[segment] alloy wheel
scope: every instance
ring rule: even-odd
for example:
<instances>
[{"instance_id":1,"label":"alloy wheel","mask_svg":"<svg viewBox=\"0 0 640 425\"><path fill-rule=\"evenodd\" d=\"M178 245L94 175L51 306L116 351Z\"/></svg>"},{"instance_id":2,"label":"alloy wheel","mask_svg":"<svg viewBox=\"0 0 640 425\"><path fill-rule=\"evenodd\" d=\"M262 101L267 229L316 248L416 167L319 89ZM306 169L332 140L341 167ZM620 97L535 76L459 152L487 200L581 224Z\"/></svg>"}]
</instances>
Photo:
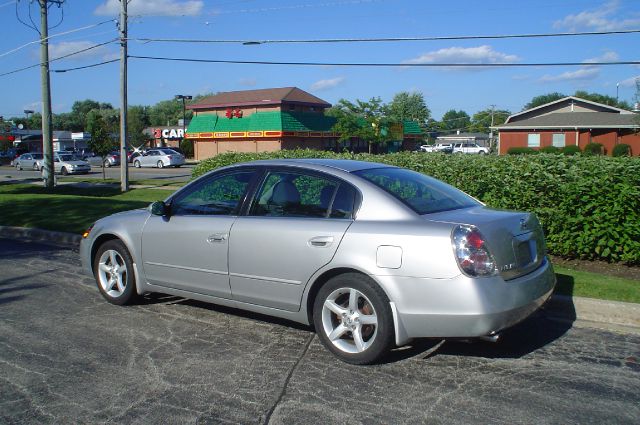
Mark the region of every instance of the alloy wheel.
<instances>
[{"instance_id":1,"label":"alloy wheel","mask_svg":"<svg viewBox=\"0 0 640 425\"><path fill-rule=\"evenodd\" d=\"M122 295L126 289L127 281L127 268L125 260L118 251L111 249L103 252L99 259L98 268L98 281L105 293L111 297L116 298Z\"/></svg>"},{"instance_id":2,"label":"alloy wheel","mask_svg":"<svg viewBox=\"0 0 640 425\"><path fill-rule=\"evenodd\" d=\"M375 341L378 329L378 317L371 301L361 292L353 288L340 288L335 290L325 299L322 309L322 326L330 342L338 349L346 353L361 353L368 349Z\"/></svg>"}]
</instances>

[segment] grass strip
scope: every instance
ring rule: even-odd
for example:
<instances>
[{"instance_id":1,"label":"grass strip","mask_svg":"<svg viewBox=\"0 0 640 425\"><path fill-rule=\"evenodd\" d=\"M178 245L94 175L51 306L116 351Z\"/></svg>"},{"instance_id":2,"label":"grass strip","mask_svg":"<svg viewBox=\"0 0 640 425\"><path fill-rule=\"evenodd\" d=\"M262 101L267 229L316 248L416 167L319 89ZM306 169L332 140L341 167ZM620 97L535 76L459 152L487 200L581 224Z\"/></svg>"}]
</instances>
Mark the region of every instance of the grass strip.
<instances>
[{"instance_id":1,"label":"grass strip","mask_svg":"<svg viewBox=\"0 0 640 425\"><path fill-rule=\"evenodd\" d=\"M51 190L40 186L24 184L0 184L0 224L8 226L30 227L63 232L81 233L95 221L100 218L117 212L146 207L151 202L165 199L172 191L157 189L135 189L125 193L121 193L119 188L104 187L79 188L71 186L59 186Z\"/></svg>"},{"instance_id":2,"label":"grass strip","mask_svg":"<svg viewBox=\"0 0 640 425\"><path fill-rule=\"evenodd\" d=\"M636 303L640 303L640 281L605 275L590 272L580 271L559 266L554 266L557 279L557 283L555 293L561 295L575 296L615 301L620 301Z\"/></svg>"}]
</instances>

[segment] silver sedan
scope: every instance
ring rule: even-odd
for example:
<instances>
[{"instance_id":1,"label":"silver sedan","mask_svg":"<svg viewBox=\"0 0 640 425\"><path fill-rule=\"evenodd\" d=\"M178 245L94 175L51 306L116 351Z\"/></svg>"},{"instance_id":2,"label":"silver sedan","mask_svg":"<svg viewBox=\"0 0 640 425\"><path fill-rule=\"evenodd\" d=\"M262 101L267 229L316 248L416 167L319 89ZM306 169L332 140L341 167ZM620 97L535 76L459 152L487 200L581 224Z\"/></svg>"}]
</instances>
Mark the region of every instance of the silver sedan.
<instances>
[{"instance_id":1,"label":"silver sedan","mask_svg":"<svg viewBox=\"0 0 640 425\"><path fill-rule=\"evenodd\" d=\"M169 148L159 148L155 149L151 149L144 152L133 160L133 164L136 168L145 167L153 167L162 168L171 166L172 167L179 167L185 163L185 157L181 154Z\"/></svg>"},{"instance_id":2,"label":"silver sedan","mask_svg":"<svg viewBox=\"0 0 640 425\"><path fill-rule=\"evenodd\" d=\"M409 170L376 163L342 160L305 159L248 162L215 170L190 183L163 202L154 202L149 208L122 213L99 220L83 236L80 252L84 267L96 280L98 288L107 301L121 306L146 293L158 292L196 299L313 325L322 343L340 359L357 365L377 362L394 346L402 346L415 337L487 337L496 339L501 331L523 320L544 303L554 288L555 276L545 251L545 242L539 222L533 214L494 210L443 182Z\"/></svg>"},{"instance_id":3,"label":"silver sedan","mask_svg":"<svg viewBox=\"0 0 640 425\"><path fill-rule=\"evenodd\" d=\"M42 168L43 154L39 153L24 153L14 160L14 164L17 169L20 170L26 169L39 171Z\"/></svg>"}]
</instances>

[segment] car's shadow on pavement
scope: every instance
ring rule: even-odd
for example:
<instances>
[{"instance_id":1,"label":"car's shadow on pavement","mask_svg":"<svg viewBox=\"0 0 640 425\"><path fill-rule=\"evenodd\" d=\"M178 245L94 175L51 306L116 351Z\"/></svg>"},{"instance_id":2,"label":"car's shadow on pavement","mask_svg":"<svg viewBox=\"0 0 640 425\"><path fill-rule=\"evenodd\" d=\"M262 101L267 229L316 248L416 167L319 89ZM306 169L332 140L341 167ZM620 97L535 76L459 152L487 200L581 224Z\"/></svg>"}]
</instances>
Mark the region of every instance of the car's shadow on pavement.
<instances>
[{"instance_id":1,"label":"car's shadow on pavement","mask_svg":"<svg viewBox=\"0 0 640 425\"><path fill-rule=\"evenodd\" d=\"M427 359L437 356L462 356L495 359L513 359L520 358L544 347L559 339L572 328L575 317L575 310L572 319L568 313L560 317L554 314L550 315L544 310L540 310L521 323L502 332L498 342L491 342L480 339L418 339L411 342L408 346L393 350L385 362L389 363L404 360L409 358L422 359Z\"/></svg>"},{"instance_id":2,"label":"car's shadow on pavement","mask_svg":"<svg viewBox=\"0 0 640 425\"><path fill-rule=\"evenodd\" d=\"M382 363L392 363L409 359L425 360L437 356L462 356L495 359L514 359L522 357L542 348L562 337L571 329L576 318L575 310L570 297L564 297L559 302L557 296L524 321L502 332L498 342L490 342L479 339L423 338L414 340L405 346L393 349ZM235 316L241 318L259 321L309 332L314 332L313 327L290 321L247 311L163 294L150 294L144 296L138 303L145 305L166 303L187 305L192 307Z\"/></svg>"}]
</instances>

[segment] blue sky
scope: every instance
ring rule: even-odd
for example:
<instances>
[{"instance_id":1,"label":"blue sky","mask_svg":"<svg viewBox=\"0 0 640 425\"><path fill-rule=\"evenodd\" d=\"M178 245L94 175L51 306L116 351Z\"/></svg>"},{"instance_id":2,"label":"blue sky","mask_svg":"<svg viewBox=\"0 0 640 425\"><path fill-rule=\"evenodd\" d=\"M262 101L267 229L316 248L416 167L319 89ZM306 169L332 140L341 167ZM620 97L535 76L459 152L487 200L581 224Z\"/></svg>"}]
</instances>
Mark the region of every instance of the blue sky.
<instances>
[{"instance_id":1,"label":"blue sky","mask_svg":"<svg viewBox=\"0 0 640 425\"><path fill-rule=\"evenodd\" d=\"M449 109L463 109L470 115L491 105L517 113L533 96L557 91L570 94L580 89L615 96L618 83L620 100L633 101L635 92L634 78L640 77L640 67L635 65L589 66L590 61L640 61L640 33L636 34L554 38L429 41L382 43L264 44L260 45L172 43L129 41L129 55L253 61L429 63L445 62L498 63L584 62L585 66L472 69L316 67L165 62L137 59L129 59L129 104L150 105L177 95L276 87L297 86L333 104L341 98L352 100L379 96L387 102L399 91L421 91L436 120ZM129 38L177 38L231 40L257 40L490 35L640 29L640 2L636 0L494 0L490 1L334 0L134 0L130 2ZM62 24L50 31L50 54L52 58L116 39L118 34L115 22L97 24L116 17L120 6L118 0L66 0ZM92 99L119 106L119 66L118 62L71 72L51 74L53 112L67 112L75 100ZM37 32L17 21L15 1L0 0L0 73L39 63L39 49ZM24 109L41 110L39 67L0 77L0 116L21 116ZM50 64L52 70L73 68L118 58L119 44L111 43ZM29 0L18 1L18 14L23 21L29 22ZM60 10L53 6L49 18L52 26L60 22ZM31 11L34 22L40 22L35 4Z\"/></svg>"}]
</instances>

